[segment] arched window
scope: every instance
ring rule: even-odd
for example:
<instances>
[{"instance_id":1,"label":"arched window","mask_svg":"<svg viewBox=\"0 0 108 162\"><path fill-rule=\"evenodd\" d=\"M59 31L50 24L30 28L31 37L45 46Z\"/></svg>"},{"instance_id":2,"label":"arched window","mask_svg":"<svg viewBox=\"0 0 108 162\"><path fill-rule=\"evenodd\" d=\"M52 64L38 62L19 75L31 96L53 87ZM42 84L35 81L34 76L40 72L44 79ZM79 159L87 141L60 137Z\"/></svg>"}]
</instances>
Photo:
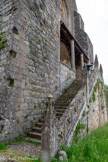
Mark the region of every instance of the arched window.
<instances>
[{"instance_id":1,"label":"arched window","mask_svg":"<svg viewBox=\"0 0 108 162\"><path fill-rule=\"evenodd\" d=\"M61 0L61 19L64 23L66 21L67 15L67 9L65 0Z\"/></svg>"}]
</instances>

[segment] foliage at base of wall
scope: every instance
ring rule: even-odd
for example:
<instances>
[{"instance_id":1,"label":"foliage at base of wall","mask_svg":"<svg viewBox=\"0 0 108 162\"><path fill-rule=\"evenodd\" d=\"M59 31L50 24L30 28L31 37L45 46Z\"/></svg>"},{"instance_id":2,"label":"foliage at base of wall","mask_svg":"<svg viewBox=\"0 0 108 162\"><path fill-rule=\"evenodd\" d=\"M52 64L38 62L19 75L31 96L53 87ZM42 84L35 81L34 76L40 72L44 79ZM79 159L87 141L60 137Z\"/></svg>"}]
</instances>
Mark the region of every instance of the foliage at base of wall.
<instances>
[{"instance_id":1,"label":"foliage at base of wall","mask_svg":"<svg viewBox=\"0 0 108 162\"><path fill-rule=\"evenodd\" d=\"M86 125L81 123L80 119L76 127L76 129L74 133L74 141L78 141L79 137L78 136L80 132L80 131L86 128Z\"/></svg>"},{"instance_id":2,"label":"foliage at base of wall","mask_svg":"<svg viewBox=\"0 0 108 162\"><path fill-rule=\"evenodd\" d=\"M103 126L98 128L92 132L88 135L85 135L85 137L79 141L77 142L73 141L72 143L68 148L66 145L62 145L62 147L61 149L65 151L67 153L68 161L69 162L102 162L100 161L104 162L108 161L108 139L107 141L108 135L108 124L107 124Z\"/></svg>"}]
</instances>

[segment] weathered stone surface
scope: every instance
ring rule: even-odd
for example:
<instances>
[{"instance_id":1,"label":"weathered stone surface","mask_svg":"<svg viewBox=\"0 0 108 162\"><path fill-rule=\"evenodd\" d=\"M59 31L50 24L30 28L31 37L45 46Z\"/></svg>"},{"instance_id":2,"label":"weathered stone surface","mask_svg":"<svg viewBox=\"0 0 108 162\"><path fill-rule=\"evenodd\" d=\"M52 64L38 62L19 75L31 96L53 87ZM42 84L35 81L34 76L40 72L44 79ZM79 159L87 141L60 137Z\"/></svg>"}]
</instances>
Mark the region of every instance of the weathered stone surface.
<instances>
[{"instance_id":1,"label":"weathered stone surface","mask_svg":"<svg viewBox=\"0 0 108 162\"><path fill-rule=\"evenodd\" d=\"M68 162L67 156L65 151L60 151L58 152L59 162L61 161L66 162Z\"/></svg>"},{"instance_id":2,"label":"weathered stone surface","mask_svg":"<svg viewBox=\"0 0 108 162\"><path fill-rule=\"evenodd\" d=\"M1 0L0 3L0 36L5 40L0 49L0 140L5 141L9 139L13 139L21 134L26 132L45 114L46 108L47 97L49 93L54 95L54 102L70 83L78 77L80 80L84 63L85 64L93 62L93 49L92 44L87 34L85 33L83 20L77 11L75 0L66 0L64 3L67 15L62 23L63 33L64 31L63 38L68 37L62 41L65 41L68 57L70 60L70 68L64 64L60 62L60 48L61 24L62 6L60 1L44 0L7 0L9 1ZM86 125L88 120L86 116L83 121L82 117L83 111L87 110L88 101L92 94L92 89L98 77L103 81L102 68L99 70L95 59L95 66L97 70L92 74L90 76L88 71L88 81L87 86L80 90L64 113L58 124L58 139L54 135L54 129L53 124L51 125L52 129L47 128L47 133L53 134L54 140L58 140L59 147L62 143L70 144L75 129L80 118ZM100 121L101 126L107 121L105 101L105 98L100 96L102 101L98 98L100 92L97 90L96 98L96 102L90 104L91 110L89 114L89 120L96 120L95 125L92 121L89 125L91 129L97 127ZM91 113L95 106L96 108L95 113ZM100 119L99 114L103 114ZM83 62L82 59L82 54L83 56Z\"/></svg>"}]
</instances>

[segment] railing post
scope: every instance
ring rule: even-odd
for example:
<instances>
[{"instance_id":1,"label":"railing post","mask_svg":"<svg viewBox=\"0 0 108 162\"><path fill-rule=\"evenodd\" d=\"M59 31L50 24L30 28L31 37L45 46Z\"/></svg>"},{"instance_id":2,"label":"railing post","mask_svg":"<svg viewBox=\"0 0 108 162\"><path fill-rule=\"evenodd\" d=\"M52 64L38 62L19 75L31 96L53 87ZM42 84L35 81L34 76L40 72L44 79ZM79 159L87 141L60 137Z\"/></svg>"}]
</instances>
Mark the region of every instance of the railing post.
<instances>
[{"instance_id":1,"label":"railing post","mask_svg":"<svg viewBox=\"0 0 108 162\"><path fill-rule=\"evenodd\" d=\"M53 157L57 154L58 146L58 139L57 126L57 122L54 111L54 108L52 104L52 101L51 101L53 97L54 96L50 95L48 97L48 104L47 111L44 124L42 132L41 141L41 148L42 146L41 153L41 159L45 162L50 162L52 157Z\"/></svg>"},{"instance_id":2,"label":"railing post","mask_svg":"<svg viewBox=\"0 0 108 162\"><path fill-rule=\"evenodd\" d=\"M74 40L72 40L71 43L71 52L72 64L72 70L75 71L75 49Z\"/></svg>"}]
</instances>

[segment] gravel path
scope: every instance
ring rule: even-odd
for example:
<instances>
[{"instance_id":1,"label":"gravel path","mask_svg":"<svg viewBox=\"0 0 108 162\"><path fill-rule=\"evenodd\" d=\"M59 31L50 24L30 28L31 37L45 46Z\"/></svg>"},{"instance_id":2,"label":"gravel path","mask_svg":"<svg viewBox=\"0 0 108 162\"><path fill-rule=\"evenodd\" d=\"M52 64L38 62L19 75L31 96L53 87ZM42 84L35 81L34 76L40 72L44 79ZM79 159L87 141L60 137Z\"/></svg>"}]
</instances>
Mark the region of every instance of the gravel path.
<instances>
[{"instance_id":1,"label":"gravel path","mask_svg":"<svg viewBox=\"0 0 108 162\"><path fill-rule=\"evenodd\" d=\"M31 143L25 142L21 142L13 145L8 145L8 149L6 150L2 150L0 153L0 162L32 162L33 160L37 160L37 158L36 157L41 154L41 147L40 145L36 145ZM32 157L29 157L30 156Z\"/></svg>"},{"instance_id":2,"label":"gravel path","mask_svg":"<svg viewBox=\"0 0 108 162\"><path fill-rule=\"evenodd\" d=\"M30 155L31 156L35 156L35 157L41 154L41 146L40 145L36 146L35 144L24 142L22 142L17 144L11 145L10 146L9 144L8 149L19 153L24 154L28 156Z\"/></svg>"}]
</instances>

